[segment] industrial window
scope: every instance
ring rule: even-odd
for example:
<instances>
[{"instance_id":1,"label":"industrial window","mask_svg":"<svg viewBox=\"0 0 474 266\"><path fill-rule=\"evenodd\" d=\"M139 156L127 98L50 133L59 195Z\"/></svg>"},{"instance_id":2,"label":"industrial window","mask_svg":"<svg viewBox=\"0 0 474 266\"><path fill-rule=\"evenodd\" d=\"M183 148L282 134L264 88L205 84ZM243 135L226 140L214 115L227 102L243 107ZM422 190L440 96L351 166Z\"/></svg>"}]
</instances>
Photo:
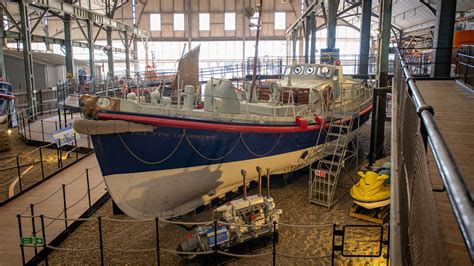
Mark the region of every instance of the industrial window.
<instances>
[{"instance_id":1,"label":"industrial window","mask_svg":"<svg viewBox=\"0 0 474 266\"><path fill-rule=\"evenodd\" d=\"M236 14L234 13L225 13L225 19L224 24L225 30L227 30L231 31L236 29Z\"/></svg>"},{"instance_id":2,"label":"industrial window","mask_svg":"<svg viewBox=\"0 0 474 266\"><path fill-rule=\"evenodd\" d=\"M161 15L159 14L150 14L150 31L160 31L161 29Z\"/></svg>"},{"instance_id":3,"label":"industrial window","mask_svg":"<svg viewBox=\"0 0 474 266\"><path fill-rule=\"evenodd\" d=\"M9 25L8 17L6 16L4 16L3 19L3 24L4 30L8 29Z\"/></svg>"},{"instance_id":4,"label":"industrial window","mask_svg":"<svg viewBox=\"0 0 474 266\"><path fill-rule=\"evenodd\" d=\"M175 13L174 16L174 30L177 31L184 31L184 14L182 13Z\"/></svg>"},{"instance_id":5,"label":"industrial window","mask_svg":"<svg viewBox=\"0 0 474 266\"><path fill-rule=\"evenodd\" d=\"M274 29L277 30L282 30L286 29L286 13L284 12L275 12L274 21Z\"/></svg>"},{"instance_id":6,"label":"industrial window","mask_svg":"<svg viewBox=\"0 0 474 266\"><path fill-rule=\"evenodd\" d=\"M257 10L252 17L250 19L250 29L253 30L257 30L258 24L260 23L259 18L259 13Z\"/></svg>"},{"instance_id":7,"label":"industrial window","mask_svg":"<svg viewBox=\"0 0 474 266\"><path fill-rule=\"evenodd\" d=\"M208 13L200 13L199 16L199 30L202 31L209 31L210 29L210 14Z\"/></svg>"}]
</instances>

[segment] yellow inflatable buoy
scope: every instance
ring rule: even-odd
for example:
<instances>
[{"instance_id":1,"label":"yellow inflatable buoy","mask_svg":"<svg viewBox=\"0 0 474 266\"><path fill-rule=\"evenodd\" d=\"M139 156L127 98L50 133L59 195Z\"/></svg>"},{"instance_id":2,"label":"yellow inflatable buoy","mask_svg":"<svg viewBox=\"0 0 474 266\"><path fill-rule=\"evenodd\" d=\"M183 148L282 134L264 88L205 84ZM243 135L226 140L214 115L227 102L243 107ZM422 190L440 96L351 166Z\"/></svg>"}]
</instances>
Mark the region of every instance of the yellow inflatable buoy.
<instances>
[{"instance_id":1,"label":"yellow inflatable buoy","mask_svg":"<svg viewBox=\"0 0 474 266\"><path fill-rule=\"evenodd\" d=\"M390 177L384 174L380 175L377 173L372 171L368 171L365 173L359 170L358 174L361 178L360 181L351 188L350 193L352 197L355 201L355 203L365 208L370 209L385 206L390 203L390 186L385 184L385 180L386 180Z\"/></svg>"}]
</instances>

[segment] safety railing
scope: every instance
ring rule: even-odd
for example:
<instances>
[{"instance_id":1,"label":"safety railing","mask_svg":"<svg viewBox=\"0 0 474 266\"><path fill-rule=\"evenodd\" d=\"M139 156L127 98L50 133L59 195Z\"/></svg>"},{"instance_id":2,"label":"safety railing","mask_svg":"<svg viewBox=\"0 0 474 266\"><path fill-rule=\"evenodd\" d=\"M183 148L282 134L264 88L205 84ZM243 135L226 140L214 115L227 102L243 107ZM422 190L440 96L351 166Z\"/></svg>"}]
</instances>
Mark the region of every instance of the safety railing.
<instances>
[{"instance_id":1,"label":"safety railing","mask_svg":"<svg viewBox=\"0 0 474 266\"><path fill-rule=\"evenodd\" d=\"M457 52L458 63L457 70L459 77L459 79L465 83L465 84L470 86L472 90L474 87L474 45L463 45Z\"/></svg>"},{"instance_id":2,"label":"safety railing","mask_svg":"<svg viewBox=\"0 0 474 266\"><path fill-rule=\"evenodd\" d=\"M54 192L38 202L31 204L17 215L20 238L20 248L23 266L27 263L50 263L51 251L81 254L87 257L88 263L104 265L125 254L126 261L163 264L179 263L176 257L167 257L165 253L184 257L184 262L206 254L206 258L217 264L232 259L249 259L284 265L292 261L313 264L348 264L355 258L360 262L360 258L366 258L368 263L373 259L386 261L388 249L387 227L381 225L349 224L345 225L328 223L324 224L293 224L276 221L260 225L228 223L217 219L197 222L189 222L156 218L135 220L122 217L111 218L102 216L90 217L94 203L92 197L98 198L102 192L98 188L104 187L103 180L91 185L90 171L98 171L97 166L89 169L60 187ZM222 250L217 244L207 250L189 252L176 249L189 232L183 228L191 229L197 226L203 226L216 232L220 226L239 228L246 227L250 230L267 227L269 233L265 239L263 247L250 253L232 249ZM89 234L83 238L84 244L78 245L77 241L59 246L59 242L55 241L58 235L68 236L74 223L89 223ZM69 188L73 183L85 182L83 193L76 190L74 200L69 199ZM41 204L52 204L62 202L54 213L43 214ZM72 209L80 207L83 213L90 213L87 216L71 217ZM300 241L303 237L311 236L313 243L309 245ZM61 263L69 260L66 254L61 254ZM268 245L267 240L272 241Z\"/></svg>"},{"instance_id":3,"label":"safety railing","mask_svg":"<svg viewBox=\"0 0 474 266\"><path fill-rule=\"evenodd\" d=\"M26 142L32 143L47 144L56 142L54 141L53 134L59 130L66 128L71 128L74 119L80 116L80 114L68 109L63 109L54 102L47 102L49 103L40 104L33 107L27 108L17 112L18 132ZM72 148L87 152L92 149L92 146L90 136L81 134L77 134L74 143L66 145L70 149Z\"/></svg>"},{"instance_id":4,"label":"safety railing","mask_svg":"<svg viewBox=\"0 0 474 266\"><path fill-rule=\"evenodd\" d=\"M392 244L390 249L391 263L395 265L404 265L408 261L414 265L423 264L447 264L447 253L445 244L441 235L439 218L433 196L427 164L427 149L430 148L434 157L445 188L468 251L472 261L474 257L474 224L473 196L465 182L448 147L436 125L433 108L425 102L406 63L398 50L398 55L395 79L396 83L393 87L392 148L392 185L391 228Z\"/></svg>"}]
</instances>

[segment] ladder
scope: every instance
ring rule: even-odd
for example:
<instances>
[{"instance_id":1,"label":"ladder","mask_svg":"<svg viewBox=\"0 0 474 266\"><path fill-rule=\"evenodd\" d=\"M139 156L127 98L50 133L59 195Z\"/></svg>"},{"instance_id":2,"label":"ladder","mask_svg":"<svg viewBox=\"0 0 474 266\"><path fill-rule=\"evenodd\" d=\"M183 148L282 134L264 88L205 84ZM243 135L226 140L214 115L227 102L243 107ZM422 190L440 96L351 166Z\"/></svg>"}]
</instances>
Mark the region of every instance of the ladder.
<instances>
[{"instance_id":1,"label":"ladder","mask_svg":"<svg viewBox=\"0 0 474 266\"><path fill-rule=\"evenodd\" d=\"M329 122L329 126L325 135L322 128L318 138L318 143L321 143L320 139L324 138L324 142L321 159L319 160L315 169L310 166L309 180L310 190L309 201L326 207L331 208L336 201L341 197L334 199L336 189L341 172L346 162L350 159L358 158L358 141L356 137L352 141L354 120L358 118L359 110L347 110L347 107L343 107L341 111L332 110L332 114ZM351 144L353 145L353 151L348 151Z\"/></svg>"}]
</instances>

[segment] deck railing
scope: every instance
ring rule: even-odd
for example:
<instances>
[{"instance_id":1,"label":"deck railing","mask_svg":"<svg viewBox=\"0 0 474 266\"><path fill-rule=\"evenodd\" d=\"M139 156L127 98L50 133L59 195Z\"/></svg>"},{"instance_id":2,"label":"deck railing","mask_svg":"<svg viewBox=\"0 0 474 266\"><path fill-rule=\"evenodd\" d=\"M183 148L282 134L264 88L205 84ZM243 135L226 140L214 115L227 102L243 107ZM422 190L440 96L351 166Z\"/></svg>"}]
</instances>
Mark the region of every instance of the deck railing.
<instances>
[{"instance_id":1,"label":"deck railing","mask_svg":"<svg viewBox=\"0 0 474 266\"><path fill-rule=\"evenodd\" d=\"M465 45L460 48L457 53L457 59L458 61L457 70L459 77L459 79L472 88L474 88L474 45Z\"/></svg>"},{"instance_id":2,"label":"deck railing","mask_svg":"<svg viewBox=\"0 0 474 266\"><path fill-rule=\"evenodd\" d=\"M425 102L404 60L398 50L395 72L395 84L393 88L392 147L392 176L391 239L390 255L392 265L421 264L432 264L443 265L447 264L447 256L446 245L441 234L439 219L430 182L427 161L427 149L430 148L434 157L445 188L468 251L472 261L474 257L474 219L473 196L466 184L464 179L435 122L433 108Z\"/></svg>"}]
</instances>

